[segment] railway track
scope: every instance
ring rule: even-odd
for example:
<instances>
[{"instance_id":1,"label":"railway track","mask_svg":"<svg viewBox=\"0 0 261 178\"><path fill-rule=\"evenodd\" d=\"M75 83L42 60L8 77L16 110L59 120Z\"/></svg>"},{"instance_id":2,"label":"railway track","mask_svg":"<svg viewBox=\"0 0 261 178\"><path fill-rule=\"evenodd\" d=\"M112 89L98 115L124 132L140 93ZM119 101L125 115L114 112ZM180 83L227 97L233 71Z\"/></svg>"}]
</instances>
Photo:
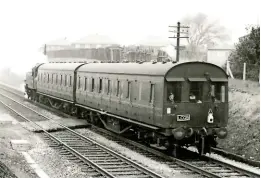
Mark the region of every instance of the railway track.
<instances>
[{"instance_id":1,"label":"railway track","mask_svg":"<svg viewBox=\"0 0 261 178\"><path fill-rule=\"evenodd\" d=\"M106 130L93 126L92 131L101 135L122 145L138 152L154 160L156 160L169 166L170 167L180 171L187 174L191 174L194 172L207 176L209 175L200 172L200 170L208 171L210 177L242 177L240 178L247 177L260 177L260 175L256 173L249 171L221 161L206 156L196 157L192 152L193 159L186 159L182 160L174 158L163 153L159 151L155 150L136 142L119 136Z\"/></svg>"},{"instance_id":2,"label":"railway track","mask_svg":"<svg viewBox=\"0 0 261 178\"><path fill-rule=\"evenodd\" d=\"M22 107L21 107L20 103L15 102L15 101L8 98L2 94L0 92L0 101L3 105L4 102L4 105L9 106L10 106L18 112L20 113L27 118L32 121L44 121L48 120L46 118L41 116L42 115L38 115L38 113L33 112L29 112ZM17 117L17 120L20 122L27 122L27 120L26 120L21 117Z\"/></svg>"},{"instance_id":3,"label":"railway track","mask_svg":"<svg viewBox=\"0 0 261 178\"><path fill-rule=\"evenodd\" d=\"M107 131L96 127L96 132L98 132L106 137L110 136L110 139L116 141L116 142L129 147L129 148L158 161L162 163L166 164L170 167L176 170L180 170L183 174L199 174L208 177L261 177L258 173L251 172L235 166L204 156L199 159L185 160L180 160L166 155L158 151L149 148L136 142L122 138L117 135L112 136L113 133ZM65 138L64 142L66 143L71 140L75 140L68 136L60 138L60 140ZM85 146L76 146L77 150L79 148L85 151L87 151L82 148ZM57 144L53 144L54 147L58 147ZM64 153L68 155L68 151ZM75 156L70 159L75 159ZM100 157L103 158L105 157Z\"/></svg>"},{"instance_id":4,"label":"railway track","mask_svg":"<svg viewBox=\"0 0 261 178\"><path fill-rule=\"evenodd\" d=\"M11 172L7 166L0 161L0 177L3 178L17 178L17 176Z\"/></svg>"},{"instance_id":5,"label":"railway track","mask_svg":"<svg viewBox=\"0 0 261 178\"><path fill-rule=\"evenodd\" d=\"M15 113L26 122L31 122L36 127L44 133L45 137L49 139L52 143L52 146L57 148L64 154L68 156L73 160L77 160L79 164L81 164L83 170L89 175L95 177L108 177L112 178L119 177L156 178L163 178L160 175L127 158L104 146L78 133L59 123L58 123L36 111L6 96L5 97L15 102L28 111L36 113L38 117L42 117L51 121L55 124L57 124L67 130L59 134L53 134L43 128L38 124L34 121L31 120L18 111L2 101L0 98L0 102Z\"/></svg>"},{"instance_id":6,"label":"railway track","mask_svg":"<svg viewBox=\"0 0 261 178\"><path fill-rule=\"evenodd\" d=\"M254 167L260 168L260 163L259 161L255 161L247 159L241 156L228 152L220 148L211 148L211 152L212 152L225 157L236 161L244 163L250 165Z\"/></svg>"}]
</instances>

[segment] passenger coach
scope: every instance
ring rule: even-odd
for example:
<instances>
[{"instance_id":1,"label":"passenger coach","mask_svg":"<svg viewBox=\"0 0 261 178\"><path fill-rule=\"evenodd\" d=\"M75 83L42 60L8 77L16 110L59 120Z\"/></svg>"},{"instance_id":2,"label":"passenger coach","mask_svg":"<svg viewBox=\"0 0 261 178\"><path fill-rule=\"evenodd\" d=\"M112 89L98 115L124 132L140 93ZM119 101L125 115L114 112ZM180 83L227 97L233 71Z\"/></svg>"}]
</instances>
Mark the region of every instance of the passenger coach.
<instances>
[{"instance_id":1,"label":"passenger coach","mask_svg":"<svg viewBox=\"0 0 261 178\"><path fill-rule=\"evenodd\" d=\"M225 138L227 134L226 128L228 116L228 77L224 70L217 66L209 63L201 62L181 62L177 63L92 63L88 64L72 63L56 63L44 64L39 67L37 79L38 83L36 91L38 100L57 108L79 116L95 124L102 125L106 128L112 131L120 134L131 133L155 147L174 150L175 155L178 147L185 146L196 145L201 153L205 153L210 151L210 146L216 146L216 137Z\"/></svg>"}]
</instances>

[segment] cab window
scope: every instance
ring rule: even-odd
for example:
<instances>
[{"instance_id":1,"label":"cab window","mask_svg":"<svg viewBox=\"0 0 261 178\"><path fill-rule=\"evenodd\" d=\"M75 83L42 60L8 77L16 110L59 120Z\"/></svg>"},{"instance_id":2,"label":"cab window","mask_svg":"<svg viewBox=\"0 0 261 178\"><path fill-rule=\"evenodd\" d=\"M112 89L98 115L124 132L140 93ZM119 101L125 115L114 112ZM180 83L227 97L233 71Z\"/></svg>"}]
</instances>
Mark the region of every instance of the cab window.
<instances>
[{"instance_id":1,"label":"cab window","mask_svg":"<svg viewBox=\"0 0 261 178\"><path fill-rule=\"evenodd\" d=\"M190 102L195 103L202 103L203 89L203 82L190 82L189 100Z\"/></svg>"},{"instance_id":2,"label":"cab window","mask_svg":"<svg viewBox=\"0 0 261 178\"><path fill-rule=\"evenodd\" d=\"M174 103L177 102L181 102L181 96L182 86L182 82L169 82L167 85L167 101L170 102Z\"/></svg>"},{"instance_id":3,"label":"cab window","mask_svg":"<svg viewBox=\"0 0 261 178\"><path fill-rule=\"evenodd\" d=\"M211 86L211 97L213 102L225 102L225 93L226 89L225 87L225 83L221 82L215 82L217 83L212 83Z\"/></svg>"}]
</instances>

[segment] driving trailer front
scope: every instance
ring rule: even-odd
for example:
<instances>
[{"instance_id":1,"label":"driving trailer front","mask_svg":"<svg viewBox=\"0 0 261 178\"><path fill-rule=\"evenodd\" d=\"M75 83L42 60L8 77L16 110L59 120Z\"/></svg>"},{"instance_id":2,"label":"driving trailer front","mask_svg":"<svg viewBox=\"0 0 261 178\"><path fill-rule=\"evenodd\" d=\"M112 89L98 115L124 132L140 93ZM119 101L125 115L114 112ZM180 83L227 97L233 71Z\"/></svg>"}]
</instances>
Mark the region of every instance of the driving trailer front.
<instances>
[{"instance_id":1,"label":"driving trailer front","mask_svg":"<svg viewBox=\"0 0 261 178\"><path fill-rule=\"evenodd\" d=\"M210 63L194 62L190 62L188 63L182 63L170 69L165 76L164 99L163 114L164 112L164 122L170 126L173 136L174 145L183 146L190 146L195 145L198 149L199 153L204 154L210 151L210 147L215 147L217 143L215 142L217 137L221 139L225 138L227 134L227 129L226 129L228 118L228 77L223 69Z\"/></svg>"}]
</instances>

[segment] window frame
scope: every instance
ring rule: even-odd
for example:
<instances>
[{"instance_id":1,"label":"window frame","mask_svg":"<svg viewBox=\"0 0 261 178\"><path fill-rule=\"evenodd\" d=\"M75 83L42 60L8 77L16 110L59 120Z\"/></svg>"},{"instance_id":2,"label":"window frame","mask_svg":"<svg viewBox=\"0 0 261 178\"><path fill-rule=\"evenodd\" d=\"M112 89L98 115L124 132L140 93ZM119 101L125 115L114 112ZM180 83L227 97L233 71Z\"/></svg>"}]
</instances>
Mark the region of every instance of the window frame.
<instances>
[{"instance_id":1,"label":"window frame","mask_svg":"<svg viewBox=\"0 0 261 178\"><path fill-rule=\"evenodd\" d=\"M103 82L102 78L99 78L99 84L98 93L102 93L103 86Z\"/></svg>"},{"instance_id":2,"label":"window frame","mask_svg":"<svg viewBox=\"0 0 261 178\"><path fill-rule=\"evenodd\" d=\"M92 78L91 83L91 92L94 92L95 88L95 80L92 76L91 80Z\"/></svg>"},{"instance_id":3,"label":"window frame","mask_svg":"<svg viewBox=\"0 0 261 178\"><path fill-rule=\"evenodd\" d=\"M60 78L60 85L62 85L62 83L63 75L61 73Z\"/></svg>"},{"instance_id":4,"label":"window frame","mask_svg":"<svg viewBox=\"0 0 261 178\"><path fill-rule=\"evenodd\" d=\"M116 96L119 97L120 95L120 80L117 79L116 88Z\"/></svg>"},{"instance_id":5,"label":"window frame","mask_svg":"<svg viewBox=\"0 0 261 178\"><path fill-rule=\"evenodd\" d=\"M85 92L88 88L88 78L86 77L84 77L84 90Z\"/></svg>"},{"instance_id":6,"label":"window frame","mask_svg":"<svg viewBox=\"0 0 261 178\"><path fill-rule=\"evenodd\" d=\"M69 79L69 85L71 88L72 84L72 76L70 74Z\"/></svg>"},{"instance_id":7,"label":"window frame","mask_svg":"<svg viewBox=\"0 0 261 178\"><path fill-rule=\"evenodd\" d=\"M150 94L149 103L153 104L155 100L155 84L154 83L150 83Z\"/></svg>"},{"instance_id":8,"label":"window frame","mask_svg":"<svg viewBox=\"0 0 261 178\"><path fill-rule=\"evenodd\" d=\"M219 102L223 103L227 102L226 97L227 86L226 82L218 81L214 82L211 82L210 85L211 93L210 91L212 100L212 102L214 98L218 100L214 100L214 102ZM222 91L222 86L224 89L224 91ZM213 85L214 87L214 92L213 89Z\"/></svg>"},{"instance_id":9,"label":"window frame","mask_svg":"<svg viewBox=\"0 0 261 178\"><path fill-rule=\"evenodd\" d=\"M130 99L131 95L131 81L127 81L127 91L126 98L129 99Z\"/></svg>"},{"instance_id":10,"label":"window frame","mask_svg":"<svg viewBox=\"0 0 261 178\"><path fill-rule=\"evenodd\" d=\"M58 85L58 74L56 74L56 85Z\"/></svg>"},{"instance_id":11,"label":"window frame","mask_svg":"<svg viewBox=\"0 0 261 178\"><path fill-rule=\"evenodd\" d=\"M172 102L169 98L171 93L175 94L174 95L174 101L175 103L179 103L183 102L182 89L184 84L182 84L186 81L171 81L167 82L167 94L166 98L167 102ZM178 99L178 100L176 99L177 97Z\"/></svg>"},{"instance_id":12,"label":"window frame","mask_svg":"<svg viewBox=\"0 0 261 178\"><path fill-rule=\"evenodd\" d=\"M112 80L108 79L107 84L107 95L111 94L110 93L111 81Z\"/></svg>"},{"instance_id":13,"label":"window frame","mask_svg":"<svg viewBox=\"0 0 261 178\"><path fill-rule=\"evenodd\" d=\"M193 93L196 97L195 100L196 101L201 101L201 103L203 103L204 95L203 97L204 82L206 81L190 81L189 84L189 93L188 91L189 97L189 102L192 103L193 103L191 99L190 98L190 94L192 93L191 90L191 84L195 84L196 82L197 86L197 90L193 89L193 91L192 89ZM198 94L196 95L195 92L195 91L199 91L197 92Z\"/></svg>"},{"instance_id":14,"label":"window frame","mask_svg":"<svg viewBox=\"0 0 261 178\"><path fill-rule=\"evenodd\" d=\"M53 85L54 81L53 78L54 74L52 72L52 77L51 82Z\"/></svg>"},{"instance_id":15,"label":"window frame","mask_svg":"<svg viewBox=\"0 0 261 178\"><path fill-rule=\"evenodd\" d=\"M65 81L64 86L67 86L67 75L65 75Z\"/></svg>"}]
</instances>

